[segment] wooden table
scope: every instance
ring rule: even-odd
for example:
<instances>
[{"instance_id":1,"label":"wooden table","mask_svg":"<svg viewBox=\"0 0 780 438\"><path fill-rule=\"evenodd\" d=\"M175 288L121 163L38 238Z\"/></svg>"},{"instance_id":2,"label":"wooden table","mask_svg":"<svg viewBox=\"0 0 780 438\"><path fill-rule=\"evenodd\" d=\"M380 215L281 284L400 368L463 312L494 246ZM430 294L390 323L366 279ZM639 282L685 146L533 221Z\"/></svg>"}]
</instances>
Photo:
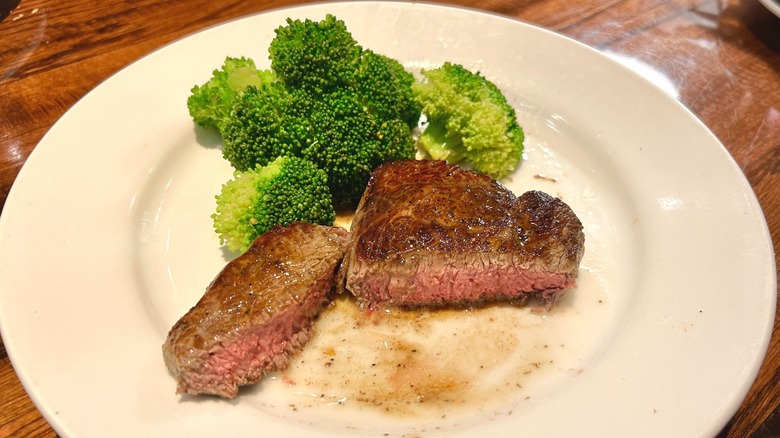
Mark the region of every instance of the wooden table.
<instances>
[{"instance_id":1,"label":"wooden table","mask_svg":"<svg viewBox=\"0 0 780 438\"><path fill-rule=\"evenodd\" d=\"M780 21L756 0L452 0L448 2L487 10L544 26L597 48L642 63L666 78L678 91L679 100L704 121L730 151L757 194L768 220L776 253L780 254L780 45ZM24 0L8 13L1 8L14 6L19 0L0 0L0 81L0 207L4 202L16 175L42 136L74 103L106 78L149 52L193 32L236 17L296 3L290 0L223 1L189 0L59 0ZM757 379L741 407L721 435L731 437L780 436L780 334L776 324L769 351ZM33 404L15 375L4 347L0 343L0 436L56 436Z\"/></svg>"}]
</instances>

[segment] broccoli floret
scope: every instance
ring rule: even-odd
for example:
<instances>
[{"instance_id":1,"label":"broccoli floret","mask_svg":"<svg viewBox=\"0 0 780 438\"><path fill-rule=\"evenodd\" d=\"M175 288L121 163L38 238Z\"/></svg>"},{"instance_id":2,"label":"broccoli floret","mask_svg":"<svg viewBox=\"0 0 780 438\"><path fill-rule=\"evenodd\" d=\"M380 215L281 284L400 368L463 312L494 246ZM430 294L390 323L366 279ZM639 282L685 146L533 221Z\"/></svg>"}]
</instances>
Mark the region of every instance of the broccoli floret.
<instances>
[{"instance_id":1,"label":"broccoli floret","mask_svg":"<svg viewBox=\"0 0 780 438\"><path fill-rule=\"evenodd\" d=\"M396 60L383 55L377 54L369 50L364 50L359 68L356 75L355 84L359 100L373 113L378 117L384 119L394 119L399 118L407 123L411 127L416 126L420 118L421 106L415 98L412 89L415 78L410 72L406 71L401 63Z\"/></svg>"},{"instance_id":2,"label":"broccoli floret","mask_svg":"<svg viewBox=\"0 0 780 438\"><path fill-rule=\"evenodd\" d=\"M324 20L318 22L308 19L301 21L288 18L285 25L275 29L276 35L269 47L269 57L272 63L271 69L288 88L301 88L307 91L319 94L352 83L362 49L347 29L346 24L329 13Z\"/></svg>"},{"instance_id":3,"label":"broccoli floret","mask_svg":"<svg viewBox=\"0 0 780 438\"><path fill-rule=\"evenodd\" d=\"M503 178L514 172L522 159L524 132L517 122L515 110L508 102L498 87L479 73L473 73L460 65L447 62L438 68L421 71L426 80L413 84L412 88L417 100L422 104L422 113L428 118L428 124L419 140L419 144L432 158L457 163L463 161L471 163L476 170L497 179Z\"/></svg>"},{"instance_id":4,"label":"broccoli floret","mask_svg":"<svg viewBox=\"0 0 780 438\"><path fill-rule=\"evenodd\" d=\"M301 156L304 148L311 140L312 130L309 120L309 116L312 99L310 95L299 90L289 89L278 83L270 83L259 88L252 86L248 87L236 98L231 113L223 127L222 133L224 144L222 150L223 155L236 170L243 171L253 169L258 165L264 166L278 156Z\"/></svg>"},{"instance_id":5,"label":"broccoli floret","mask_svg":"<svg viewBox=\"0 0 780 438\"><path fill-rule=\"evenodd\" d=\"M302 151L301 155L315 163L327 172L329 181L335 204L340 208L354 207L359 200L367 184L373 169L383 162L399 159L409 159L415 156L416 151L409 126L400 119L384 119L376 117L363 103L358 100L352 90L329 93L316 101L310 114L312 139Z\"/></svg>"},{"instance_id":6,"label":"broccoli floret","mask_svg":"<svg viewBox=\"0 0 780 438\"><path fill-rule=\"evenodd\" d=\"M335 204L338 208L355 206L367 184L371 171L384 161L405 158L414 158L416 151L410 127L416 124L420 114L420 106L415 100L411 88L414 78L397 60L360 48L342 22L329 14L323 22L287 20L287 25L279 28L269 50L272 70L278 81L257 87L247 87L236 100L223 129L223 156L238 170L244 171L265 164L279 156L297 156L308 159L326 172Z\"/></svg>"},{"instance_id":7,"label":"broccoli floret","mask_svg":"<svg viewBox=\"0 0 780 438\"><path fill-rule=\"evenodd\" d=\"M382 162L415 156L416 151L409 126L400 119L380 119L362 103L352 89L340 90L314 97L310 94L298 91L291 92L279 85L272 84L260 89L248 87L235 103L232 115L225 125L223 155L238 170L242 171L262 165L279 156L295 156L307 159L326 172L334 203L339 209L355 206L367 184L371 171Z\"/></svg>"},{"instance_id":8,"label":"broccoli floret","mask_svg":"<svg viewBox=\"0 0 780 438\"><path fill-rule=\"evenodd\" d=\"M332 225L335 217L331 194L328 187L326 174L312 163L304 159L295 157L279 157L265 166L260 166L244 172L236 171L233 178L222 186L220 194L216 196L217 205L216 212L212 215L215 231L219 234L221 244L225 244L230 251L243 252L249 247L256 237L276 225L286 226L295 221L303 221L323 225Z\"/></svg>"},{"instance_id":9,"label":"broccoli floret","mask_svg":"<svg viewBox=\"0 0 780 438\"><path fill-rule=\"evenodd\" d=\"M274 80L274 74L269 70L261 70L256 67L254 61L243 57L239 58L227 57L222 67L214 71L211 79L203 85L193 87L187 102L189 112L195 123L205 128L213 127L221 130L224 122L229 116L235 97L249 85L259 87Z\"/></svg>"}]
</instances>

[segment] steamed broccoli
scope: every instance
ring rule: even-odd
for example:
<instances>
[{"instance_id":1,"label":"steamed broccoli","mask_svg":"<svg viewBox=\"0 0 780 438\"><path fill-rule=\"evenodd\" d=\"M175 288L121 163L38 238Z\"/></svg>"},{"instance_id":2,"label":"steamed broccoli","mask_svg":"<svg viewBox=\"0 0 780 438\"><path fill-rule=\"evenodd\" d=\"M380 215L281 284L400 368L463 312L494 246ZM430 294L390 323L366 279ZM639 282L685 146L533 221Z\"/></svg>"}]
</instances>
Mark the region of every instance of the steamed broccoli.
<instances>
[{"instance_id":1,"label":"steamed broccoli","mask_svg":"<svg viewBox=\"0 0 780 438\"><path fill-rule=\"evenodd\" d=\"M287 19L286 24L275 29L276 36L271 42L268 50L273 72L277 74L281 82L288 88L300 88L316 94L327 92L335 88L352 84L362 49L354 39L344 23L329 13L324 20L317 22L308 19L304 21Z\"/></svg>"},{"instance_id":2,"label":"steamed broccoli","mask_svg":"<svg viewBox=\"0 0 780 438\"><path fill-rule=\"evenodd\" d=\"M363 102L356 99L352 89L330 93L313 103L309 117L312 135L311 140L301 152L302 156L312 161L328 173L328 181L337 207L354 207L359 200L368 182L372 170L381 163L388 161L415 157L416 151L409 126L399 118L382 119L374 116Z\"/></svg>"},{"instance_id":3,"label":"steamed broccoli","mask_svg":"<svg viewBox=\"0 0 780 438\"><path fill-rule=\"evenodd\" d=\"M415 79L413 75L405 70L402 64L396 60L383 55L377 54L369 50L364 50L361 57L354 84L358 98L369 111L380 119L400 119L412 127L416 126L419 120L422 106L415 98L412 88Z\"/></svg>"},{"instance_id":4,"label":"steamed broccoli","mask_svg":"<svg viewBox=\"0 0 780 438\"><path fill-rule=\"evenodd\" d=\"M252 169L259 165L265 165L278 156L300 156L311 135L311 124L309 120L310 107L314 101L308 94L299 90L291 90L279 83L271 83L259 88L250 86L236 98L230 116L226 121L222 133L224 144L222 150L223 157L228 160L235 169L241 171Z\"/></svg>"},{"instance_id":5,"label":"steamed broccoli","mask_svg":"<svg viewBox=\"0 0 780 438\"><path fill-rule=\"evenodd\" d=\"M216 196L217 206L216 212L212 215L215 231L219 234L221 244L225 244L229 250L236 252L246 250L257 236L276 225L286 226L295 221L303 221L323 225L332 225L335 218L331 195L327 185L327 175L308 160L295 157L279 157L264 167L260 166L243 172L235 171L233 179L223 185L220 194Z\"/></svg>"},{"instance_id":6,"label":"steamed broccoli","mask_svg":"<svg viewBox=\"0 0 780 438\"><path fill-rule=\"evenodd\" d=\"M376 165L389 160L414 157L416 153L409 126L400 119L381 120L373 116L365 105L350 91L336 91L313 98L309 93L291 92L280 86L270 85L261 90L250 87L237 99L232 117L225 127L223 154L237 170L243 170L266 164L275 156L295 156L307 159L326 171L334 202L339 207L354 206L364 190L371 172Z\"/></svg>"},{"instance_id":7,"label":"steamed broccoli","mask_svg":"<svg viewBox=\"0 0 780 438\"><path fill-rule=\"evenodd\" d=\"M248 86L260 86L265 83L271 83L274 79L273 72L258 69L253 60L243 57L239 58L227 57L222 67L214 71L211 79L201 86L193 87L187 102L188 110L195 123L205 128L214 127L221 131L224 121L229 118L232 107L233 101L238 94Z\"/></svg>"},{"instance_id":8,"label":"steamed broccoli","mask_svg":"<svg viewBox=\"0 0 780 438\"><path fill-rule=\"evenodd\" d=\"M417 143L434 159L446 160L453 163L464 161L472 164L475 170L497 179L508 176L516 169L522 158L524 134L516 119L515 111L497 86L480 74L472 72L460 65L447 62L438 68L421 71L426 80L411 85L417 100L423 105L422 112L428 119L428 124Z\"/></svg>"},{"instance_id":9,"label":"steamed broccoli","mask_svg":"<svg viewBox=\"0 0 780 438\"><path fill-rule=\"evenodd\" d=\"M398 61L362 48L353 38L342 21L329 14L322 22L287 19L287 25L278 28L268 51L276 81L247 87L234 102L230 115L223 126L223 154L233 167L241 171L264 165L279 156L298 156L310 160L327 173L329 185L336 207L355 206L368 181L371 171L382 162L394 159L414 158L416 151L410 129L418 122L421 106L415 100L411 88L414 78Z\"/></svg>"}]
</instances>

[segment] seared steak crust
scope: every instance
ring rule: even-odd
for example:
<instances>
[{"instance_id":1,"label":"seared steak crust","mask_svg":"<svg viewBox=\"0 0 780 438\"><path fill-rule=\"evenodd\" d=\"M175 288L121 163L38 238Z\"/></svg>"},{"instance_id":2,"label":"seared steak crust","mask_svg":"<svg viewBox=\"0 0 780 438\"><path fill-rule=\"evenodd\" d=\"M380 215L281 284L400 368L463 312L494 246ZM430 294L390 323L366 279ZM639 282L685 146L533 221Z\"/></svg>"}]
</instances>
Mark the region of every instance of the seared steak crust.
<instances>
[{"instance_id":1,"label":"seared steak crust","mask_svg":"<svg viewBox=\"0 0 780 438\"><path fill-rule=\"evenodd\" d=\"M385 163L375 170L357 209L352 225L350 240L340 274L348 290L369 306L380 304L419 305L465 304L489 300L524 300L531 292L537 292L546 303L552 304L563 291L574 286L584 248L584 235L580 221L564 202L539 191L529 191L518 197L491 178L442 161L410 160Z\"/></svg>"},{"instance_id":2,"label":"seared steak crust","mask_svg":"<svg viewBox=\"0 0 780 438\"><path fill-rule=\"evenodd\" d=\"M164 362L177 380L177 393L213 394L229 398L235 397L239 386L256 382L267 372L286 368L290 355L299 350L309 339L312 322L327 302L327 296L333 285L334 275L345 249L347 232L341 228L318 226L305 223L296 223L286 227L277 227L258 237L246 252L226 265L209 286L199 302L172 327L163 346Z\"/></svg>"}]
</instances>

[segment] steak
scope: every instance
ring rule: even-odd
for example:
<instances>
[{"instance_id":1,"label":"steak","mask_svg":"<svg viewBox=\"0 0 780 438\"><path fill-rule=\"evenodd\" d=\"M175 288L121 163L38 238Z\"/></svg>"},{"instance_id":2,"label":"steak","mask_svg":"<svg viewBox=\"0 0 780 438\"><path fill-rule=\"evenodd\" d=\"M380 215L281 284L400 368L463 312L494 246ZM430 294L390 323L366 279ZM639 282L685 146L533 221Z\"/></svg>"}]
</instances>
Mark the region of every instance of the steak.
<instances>
[{"instance_id":1,"label":"steak","mask_svg":"<svg viewBox=\"0 0 780 438\"><path fill-rule=\"evenodd\" d=\"M177 393L212 394L232 399L237 395L238 387L259 381L265 373L286 368L292 354L298 351L310 338L313 321L328 301L328 295L334 285L334 276L347 244L347 232L342 228L319 226L306 223L295 223L287 227L276 227L259 236L245 253L227 264L208 287L202 298L172 327L163 346L165 364L178 381Z\"/></svg>"},{"instance_id":2,"label":"steak","mask_svg":"<svg viewBox=\"0 0 780 438\"><path fill-rule=\"evenodd\" d=\"M525 301L528 296L535 295L547 306L554 304L563 293L574 286L584 248L583 225L566 203L540 191L529 191L518 197L490 177L441 161L423 160L403 160L386 163L376 168L360 201L351 228L351 236L339 274L339 282L362 303L372 308L382 305L421 306L466 305L495 300Z\"/></svg>"}]
</instances>

